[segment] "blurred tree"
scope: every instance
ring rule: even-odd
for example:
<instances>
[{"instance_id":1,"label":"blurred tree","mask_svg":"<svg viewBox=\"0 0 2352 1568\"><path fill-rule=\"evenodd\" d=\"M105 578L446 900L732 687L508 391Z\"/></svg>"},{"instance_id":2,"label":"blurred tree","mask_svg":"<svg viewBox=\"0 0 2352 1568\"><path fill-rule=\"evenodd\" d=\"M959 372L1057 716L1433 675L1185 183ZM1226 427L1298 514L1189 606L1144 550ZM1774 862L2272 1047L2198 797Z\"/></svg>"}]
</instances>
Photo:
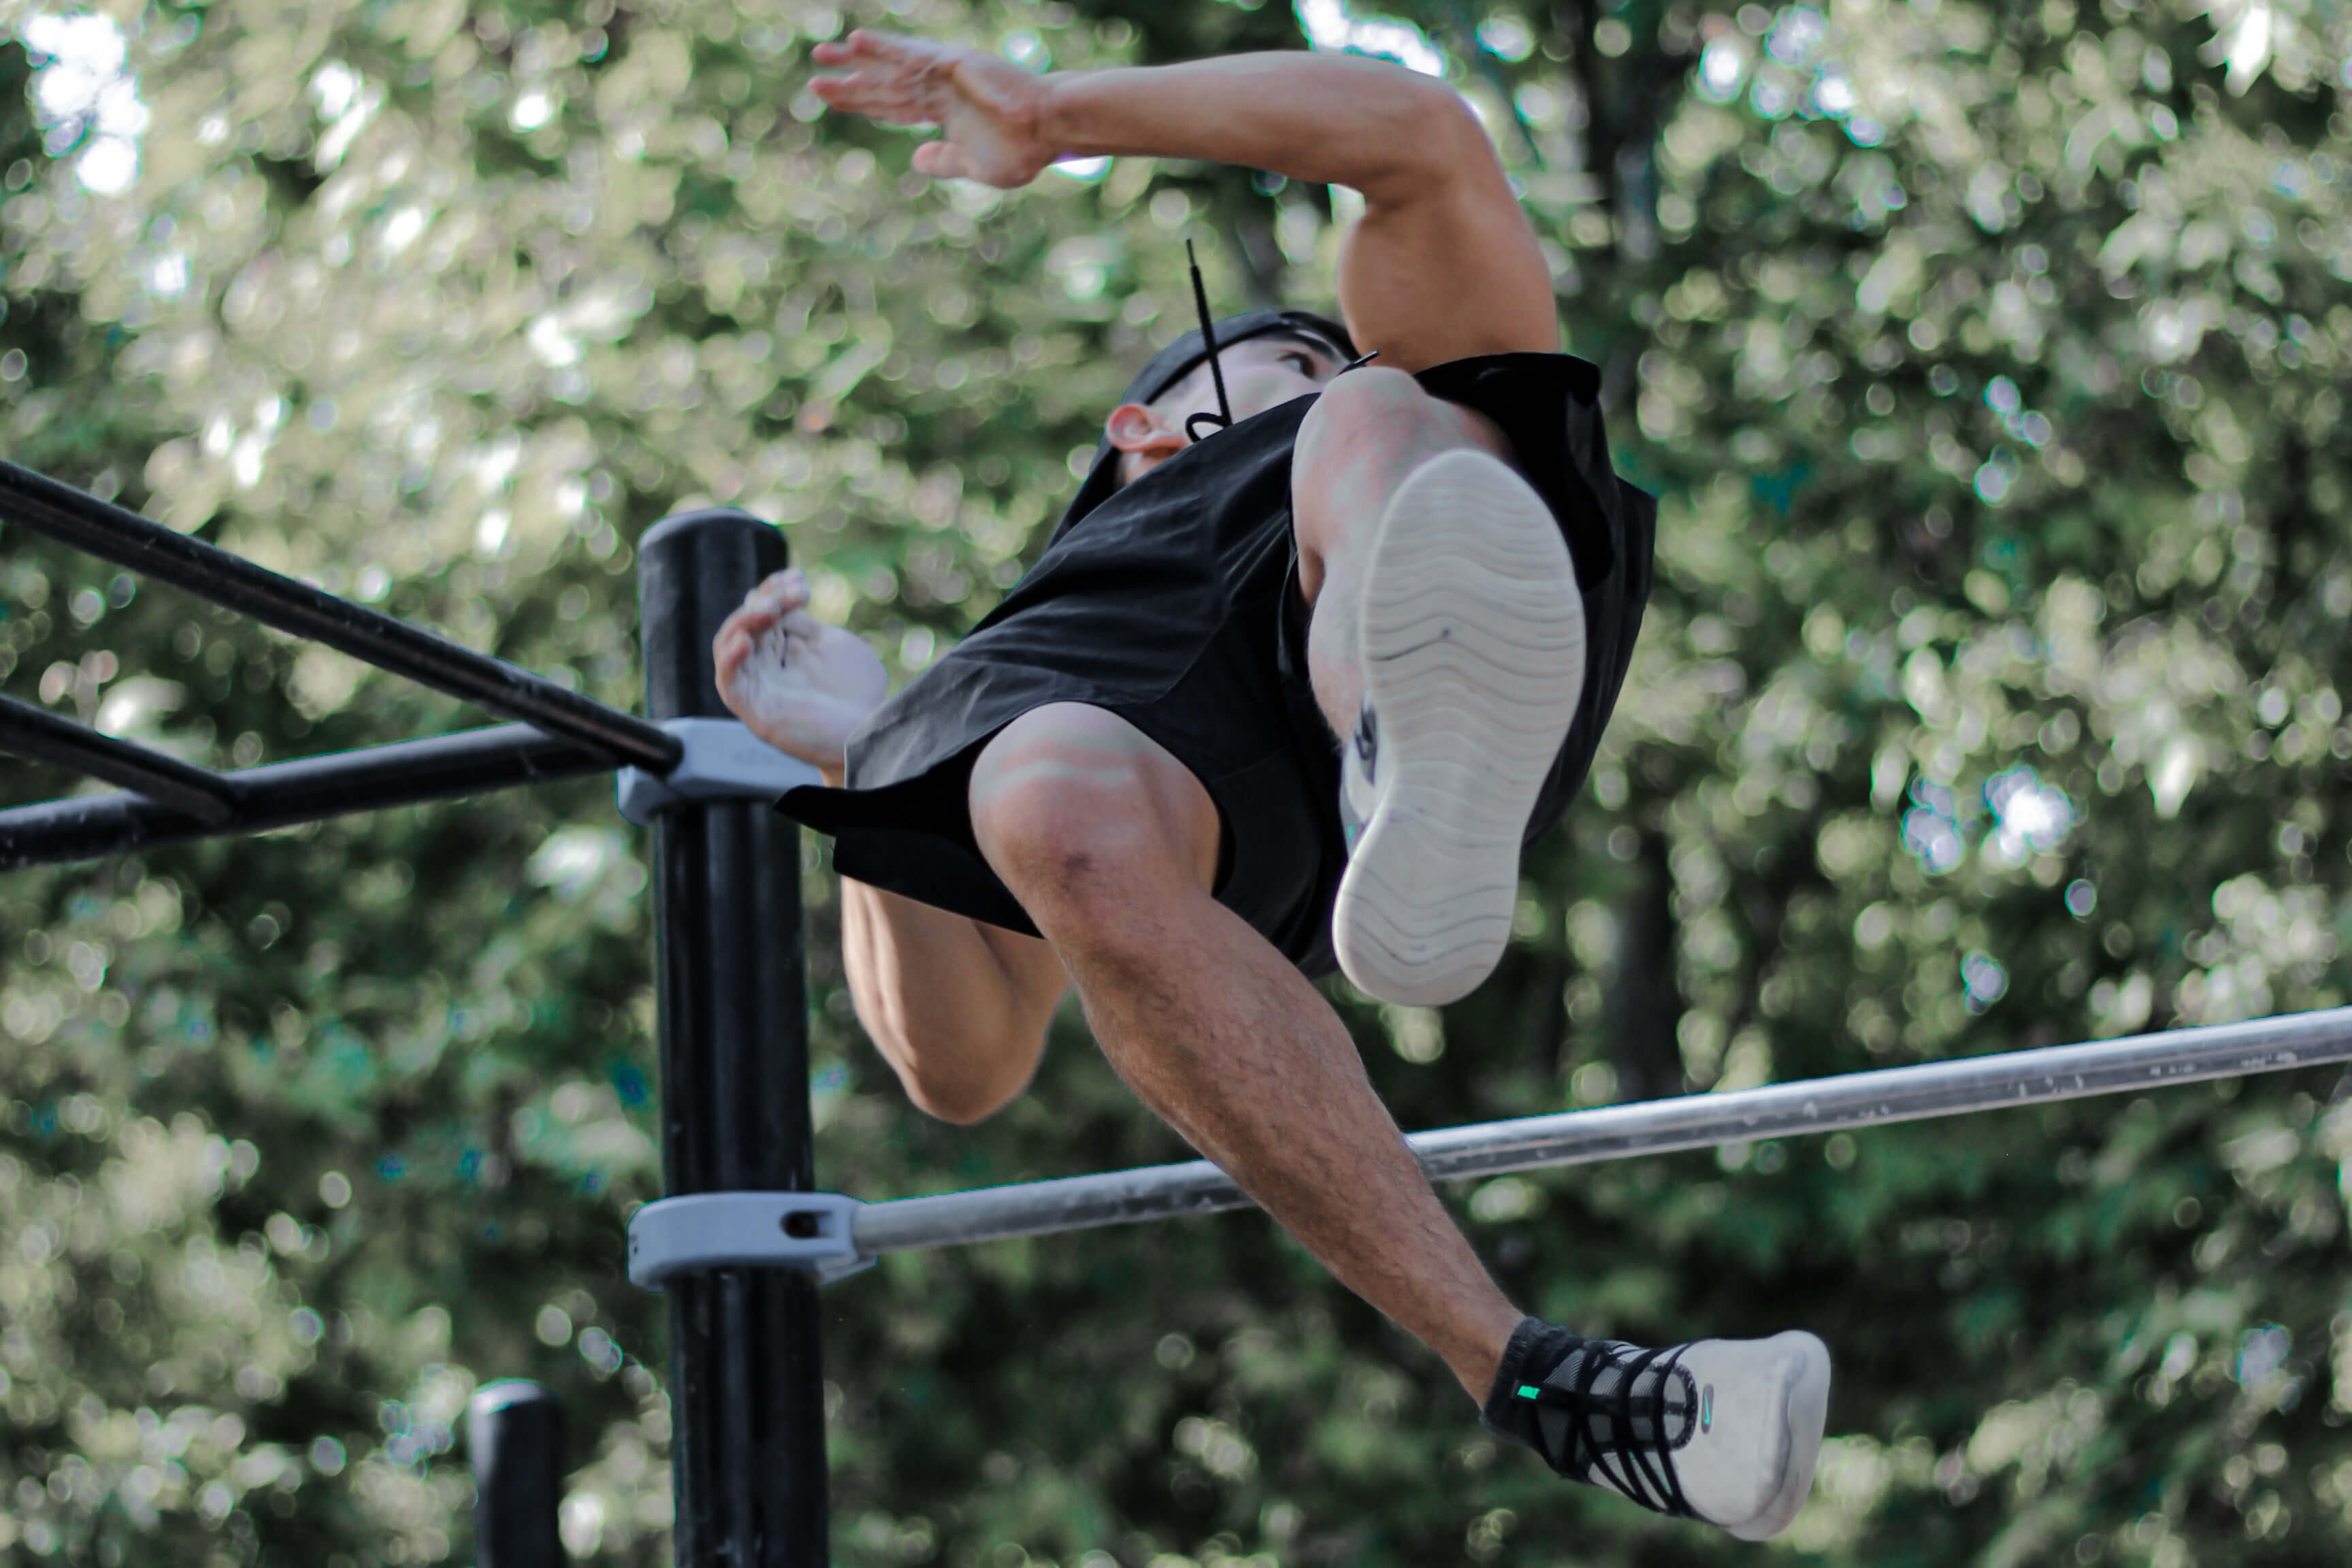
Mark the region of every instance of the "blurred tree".
<instances>
[{"instance_id":1,"label":"blurred tree","mask_svg":"<svg viewBox=\"0 0 2352 1568\"><path fill-rule=\"evenodd\" d=\"M1130 367L1190 321L1181 242L1197 234L1216 302L1328 304L1346 197L1241 171L1126 159L1002 194L911 176L912 133L826 119L804 88L807 42L869 24L982 44L1039 68L1350 45L1443 71L1483 114L1547 247L1570 348L1604 366L1620 466L1664 497L1658 596L1589 797L1530 862L1516 949L1486 988L1443 1014L1341 1003L1401 1122L1427 1126L2338 1003L2347 994L2345 398L2352 352L2352 16L2332 0L1650 5L1137 4L247 0L237 6L1 7L0 412L12 458L627 707L636 700L631 540L665 511L727 502L777 520L834 616L911 674L1017 580ZM622 1280L624 1216L656 1190L642 850L589 782L11 877L0 932L0 1553L80 1562L397 1563L469 1556L456 1414L478 1380L520 1373L555 1384L574 1417L567 1539L582 1562L660 1562L668 1511L658 1311ZM1841 1358L1822 1488L1789 1542L1813 1562L2339 1562L2352 1538L2352 1279L2341 1251L2352 1121L2338 1074L2318 1074L1478 1184L1462 1210L1517 1300L1590 1331L1650 1341L1812 1326ZM828 1426L844 1564L1729 1561L1732 1545L1558 1481L1480 1433L1451 1379L1258 1217L1239 1216L892 1259L833 1291ZM0 680L106 729L222 767L440 732L477 721L447 703L11 531L0 534ZM854 1037L820 845L809 850L821 1171L830 1186L879 1197L1184 1157L1066 1019L1033 1095L978 1130L923 1123ZM10 805L74 787L22 764L0 771Z\"/></svg>"}]
</instances>

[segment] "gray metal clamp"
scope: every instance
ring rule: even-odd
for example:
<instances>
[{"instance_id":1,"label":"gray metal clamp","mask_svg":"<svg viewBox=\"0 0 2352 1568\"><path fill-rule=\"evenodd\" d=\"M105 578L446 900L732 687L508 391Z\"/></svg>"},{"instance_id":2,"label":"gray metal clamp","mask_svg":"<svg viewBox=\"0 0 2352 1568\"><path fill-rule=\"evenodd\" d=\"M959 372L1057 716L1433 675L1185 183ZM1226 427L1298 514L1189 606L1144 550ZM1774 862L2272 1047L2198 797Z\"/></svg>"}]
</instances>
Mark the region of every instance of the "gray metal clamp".
<instances>
[{"instance_id":1,"label":"gray metal clamp","mask_svg":"<svg viewBox=\"0 0 2352 1568\"><path fill-rule=\"evenodd\" d=\"M620 815L637 826L650 826L656 812L680 802L718 799L772 798L799 785L822 784L822 777L814 766L780 752L733 719L682 718L663 721L658 727L682 742L685 753L677 767L665 776L628 765L618 770L616 788Z\"/></svg>"},{"instance_id":2,"label":"gray metal clamp","mask_svg":"<svg viewBox=\"0 0 2352 1568\"><path fill-rule=\"evenodd\" d=\"M672 1274L723 1267L783 1267L807 1269L823 1284L871 1268L876 1259L858 1256L854 1240L854 1215L861 1204L842 1194L782 1192L687 1194L646 1204L628 1225L628 1270L633 1283L655 1290ZM637 826L649 826L657 811L686 801L773 797L800 785L823 782L816 768L778 751L735 720L685 718L664 721L659 727L680 741L685 751L678 765L665 776L630 766L619 769L616 789L620 814Z\"/></svg>"},{"instance_id":3,"label":"gray metal clamp","mask_svg":"<svg viewBox=\"0 0 2352 1568\"><path fill-rule=\"evenodd\" d=\"M728 1267L787 1267L813 1271L823 1285L871 1268L878 1258L860 1256L855 1242L855 1216L863 1203L837 1193L734 1192L680 1195L650 1202L637 1210L628 1224L628 1272L633 1284L656 1290L674 1273Z\"/></svg>"}]
</instances>

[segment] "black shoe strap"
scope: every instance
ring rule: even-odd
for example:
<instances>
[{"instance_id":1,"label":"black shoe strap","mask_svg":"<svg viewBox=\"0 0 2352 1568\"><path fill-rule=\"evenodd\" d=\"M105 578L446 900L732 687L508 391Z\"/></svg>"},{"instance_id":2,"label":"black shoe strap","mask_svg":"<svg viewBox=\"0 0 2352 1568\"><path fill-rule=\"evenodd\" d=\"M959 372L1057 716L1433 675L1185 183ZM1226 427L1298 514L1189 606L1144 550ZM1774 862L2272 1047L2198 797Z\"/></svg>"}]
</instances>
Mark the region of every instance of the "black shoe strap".
<instances>
[{"instance_id":1,"label":"black shoe strap","mask_svg":"<svg viewBox=\"0 0 2352 1568\"><path fill-rule=\"evenodd\" d=\"M1668 1515L1696 1517L1680 1486L1673 1454L1690 1441L1696 1421L1696 1383L1679 1363L1682 1347L1650 1351L1612 1341L1586 1340L1530 1316L1515 1330L1481 1418L1489 1430L1532 1447L1559 1475L1591 1484L1596 1468L1618 1489L1641 1505Z\"/></svg>"}]
</instances>

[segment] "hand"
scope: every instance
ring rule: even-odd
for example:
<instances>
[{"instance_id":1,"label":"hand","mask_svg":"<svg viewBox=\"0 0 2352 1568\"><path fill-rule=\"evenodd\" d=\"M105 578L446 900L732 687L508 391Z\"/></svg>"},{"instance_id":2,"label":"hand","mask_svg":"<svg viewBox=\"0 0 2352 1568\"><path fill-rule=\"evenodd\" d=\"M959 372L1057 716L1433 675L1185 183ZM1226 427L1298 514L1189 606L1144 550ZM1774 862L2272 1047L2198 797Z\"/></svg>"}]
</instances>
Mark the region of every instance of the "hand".
<instances>
[{"instance_id":1,"label":"hand","mask_svg":"<svg viewBox=\"0 0 2352 1568\"><path fill-rule=\"evenodd\" d=\"M1058 154L1040 135L1047 91L1044 79L987 53L861 28L845 39L819 44L812 53L820 65L851 65L853 75L814 78L810 87L827 105L891 123L939 126L943 139L916 148L914 169L934 178L971 178L1004 190L1025 184L1053 163Z\"/></svg>"},{"instance_id":2,"label":"hand","mask_svg":"<svg viewBox=\"0 0 2352 1568\"><path fill-rule=\"evenodd\" d=\"M845 774L845 742L887 695L887 675L878 657L853 632L818 621L804 610L810 597L805 575L795 568L773 574L753 589L717 632L713 647L719 692L727 707L756 734L777 749L817 767L827 784L839 787Z\"/></svg>"}]
</instances>

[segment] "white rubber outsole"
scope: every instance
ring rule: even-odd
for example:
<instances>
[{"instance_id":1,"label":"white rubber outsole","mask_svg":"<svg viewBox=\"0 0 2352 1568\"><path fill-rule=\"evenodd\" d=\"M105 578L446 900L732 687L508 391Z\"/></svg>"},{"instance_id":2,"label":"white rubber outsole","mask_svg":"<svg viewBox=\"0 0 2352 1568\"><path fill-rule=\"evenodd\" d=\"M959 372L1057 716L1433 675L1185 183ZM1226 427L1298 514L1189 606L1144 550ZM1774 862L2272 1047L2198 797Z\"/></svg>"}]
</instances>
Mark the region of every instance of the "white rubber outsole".
<instances>
[{"instance_id":1,"label":"white rubber outsole","mask_svg":"<svg viewBox=\"0 0 2352 1568\"><path fill-rule=\"evenodd\" d=\"M1378 722L1377 798L1344 873L1333 913L1334 945L1344 972L1361 992L1382 1001L1434 1006L1466 995L1491 973L1508 942L1517 899L1521 843L1535 800L1573 721L1584 682L1587 634L1571 555L1548 507L1524 478L1491 454L1465 449L1437 456L1412 472L1393 494L1370 546L1360 624L1366 693Z\"/></svg>"},{"instance_id":2,"label":"white rubber outsole","mask_svg":"<svg viewBox=\"0 0 2352 1568\"><path fill-rule=\"evenodd\" d=\"M1727 1531L1741 1540L1759 1541L1776 1537L1790 1526L1809 1497L1825 1425L1831 1370L1826 1346L1812 1334L1792 1331L1788 1337L1801 1341L1802 1363L1786 1398L1785 1415L1790 1458L1778 1489L1763 1511L1748 1521Z\"/></svg>"}]
</instances>

